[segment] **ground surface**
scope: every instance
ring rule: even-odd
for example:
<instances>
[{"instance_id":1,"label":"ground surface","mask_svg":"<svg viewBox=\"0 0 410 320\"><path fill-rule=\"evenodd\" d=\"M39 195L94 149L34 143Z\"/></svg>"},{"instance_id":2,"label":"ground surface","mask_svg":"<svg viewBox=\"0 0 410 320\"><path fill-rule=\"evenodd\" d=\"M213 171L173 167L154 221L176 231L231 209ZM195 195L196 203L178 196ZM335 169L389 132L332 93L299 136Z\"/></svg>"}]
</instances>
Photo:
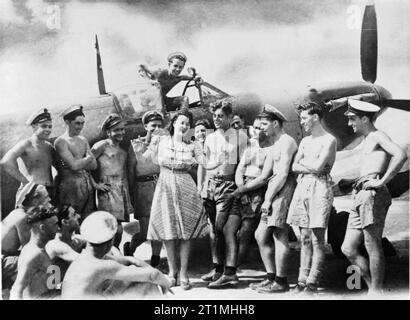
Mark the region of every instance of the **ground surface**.
<instances>
[{"instance_id":1,"label":"ground surface","mask_svg":"<svg viewBox=\"0 0 410 320\"><path fill-rule=\"evenodd\" d=\"M240 267L238 271L240 282L236 288L222 289L208 289L206 283L199 278L210 270L211 262L209 247L206 241L198 241L194 245L191 253L192 257L190 265L190 280L192 284L192 290L184 291L179 287L173 288L175 295L170 295L169 299L182 300L193 300L200 299L221 300L288 299L365 299L374 298L368 296L365 288L352 291L347 289L346 282L348 275L346 271L350 263L345 259L337 257L333 254L331 247L327 244L326 253L326 267L321 288L317 297L296 296L288 293L282 294L260 294L248 288L249 283L262 280L264 275L264 269L256 245L250 250L248 262ZM382 299L409 299L409 204L407 200L395 200L389 211L386 221L384 236L388 238L397 252L396 256L387 258L385 289L386 294ZM291 242L292 251L291 256L289 281L291 285L296 283L299 265L300 246L298 242ZM150 245L146 243L137 249L135 255L148 261L150 256ZM349 206L350 199L339 199L334 203L339 210ZM167 272L166 254L164 248L161 253L161 263L160 268L163 272Z\"/></svg>"}]
</instances>

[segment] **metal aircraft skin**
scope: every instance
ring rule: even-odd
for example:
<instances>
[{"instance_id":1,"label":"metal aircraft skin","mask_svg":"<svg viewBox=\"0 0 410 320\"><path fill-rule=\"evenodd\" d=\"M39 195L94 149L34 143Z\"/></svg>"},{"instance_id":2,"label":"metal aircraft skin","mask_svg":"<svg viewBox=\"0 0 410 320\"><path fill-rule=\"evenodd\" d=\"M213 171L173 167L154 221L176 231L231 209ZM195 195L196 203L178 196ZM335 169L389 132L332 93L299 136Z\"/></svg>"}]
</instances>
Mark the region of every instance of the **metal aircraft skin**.
<instances>
[{"instance_id":1,"label":"metal aircraft skin","mask_svg":"<svg viewBox=\"0 0 410 320\"><path fill-rule=\"evenodd\" d=\"M325 113L323 122L326 128L337 138L339 151L331 176L336 183L342 177L355 177L358 172L358 152L352 149L358 146L361 138L356 136L347 124L347 118L343 115L347 107L347 97L374 103L382 108L380 119L384 116L384 110L389 107L410 111L408 100L393 100L389 90L375 84L377 70L377 27L375 9L372 4L365 7L362 29L361 50L361 60L363 81L322 83L308 86L305 91L288 94L286 98L279 98L275 100L264 100L260 97L251 93L231 95L205 82L185 81L184 90L176 95L190 95L190 108L195 119L206 118L211 119L210 104L219 99L232 99L235 112L243 115L247 124L251 124L265 103L272 104L283 112L287 119L285 130L299 142L305 134L300 125L298 115L295 110L296 104L313 101L323 106ZM78 101L84 108L86 124L82 133L89 141L91 145L104 137L100 127L102 120L110 113L116 112L126 121L126 134L123 147L127 148L131 139L145 135L145 130L141 121L142 114L147 110L156 109L164 113L166 123L176 111L167 112L162 103L160 89L150 82L138 88L106 93L97 37L96 39L97 59L97 72L100 95L85 101ZM0 117L0 158L20 140L31 135L31 128L24 125L28 115L38 108L34 108L25 114L20 114L9 117ZM2 217L6 216L14 207L18 182L2 170L1 175L1 208ZM392 196L399 196L409 190L408 173L408 163L406 163L404 169L389 185ZM49 107L53 120L52 140L64 132L65 126L60 116L61 112L69 106L66 105Z\"/></svg>"}]
</instances>

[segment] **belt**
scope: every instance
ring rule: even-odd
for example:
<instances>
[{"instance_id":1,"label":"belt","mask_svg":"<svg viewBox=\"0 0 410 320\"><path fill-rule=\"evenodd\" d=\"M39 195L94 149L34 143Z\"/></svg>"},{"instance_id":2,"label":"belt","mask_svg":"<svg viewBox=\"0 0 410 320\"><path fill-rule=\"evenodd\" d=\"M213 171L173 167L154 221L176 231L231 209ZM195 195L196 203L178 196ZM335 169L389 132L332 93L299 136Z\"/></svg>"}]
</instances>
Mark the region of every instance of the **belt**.
<instances>
[{"instance_id":1,"label":"belt","mask_svg":"<svg viewBox=\"0 0 410 320\"><path fill-rule=\"evenodd\" d=\"M159 175L158 174L155 174L151 175L147 175L137 176L136 179L137 182L146 182L151 181L158 180Z\"/></svg>"},{"instance_id":2,"label":"belt","mask_svg":"<svg viewBox=\"0 0 410 320\"><path fill-rule=\"evenodd\" d=\"M221 175L215 174L217 175L208 175L209 180L210 179L226 181L233 181L235 180L235 176L233 175Z\"/></svg>"},{"instance_id":3,"label":"belt","mask_svg":"<svg viewBox=\"0 0 410 320\"><path fill-rule=\"evenodd\" d=\"M171 168L163 166L162 168L161 166L161 170L173 172L171 173L186 173L190 172L186 169L172 168Z\"/></svg>"}]
</instances>

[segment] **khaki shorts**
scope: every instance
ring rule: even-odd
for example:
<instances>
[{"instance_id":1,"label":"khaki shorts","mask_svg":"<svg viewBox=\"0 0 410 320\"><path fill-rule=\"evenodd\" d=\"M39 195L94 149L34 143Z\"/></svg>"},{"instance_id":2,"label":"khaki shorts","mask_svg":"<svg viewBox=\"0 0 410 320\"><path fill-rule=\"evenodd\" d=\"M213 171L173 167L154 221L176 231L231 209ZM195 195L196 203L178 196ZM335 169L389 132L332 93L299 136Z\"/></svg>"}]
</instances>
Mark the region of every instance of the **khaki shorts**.
<instances>
[{"instance_id":1,"label":"khaki shorts","mask_svg":"<svg viewBox=\"0 0 410 320\"><path fill-rule=\"evenodd\" d=\"M107 192L97 191L98 206L98 210L106 211L110 213L115 216L118 221L129 221L129 215L133 213L133 209L130 201L130 197L128 187L128 183L118 176L105 176L101 177L101 182L111 185L110 188Z\"/></svg>"},{"instance_id":2,"label":"khaki shorts","mask_svg":"<svg viewBox=\"0 0 410 320\"><path fill-rule=\"evenodd\" d=\"M354 206L351 212L350 211L347 228L352 229L363 229L370 225L379 225L383 227L389 207L391 204L391 197L386 185L381 188L376 190L354 190L353 194L354 196Z\"/></svg>"},{"instance_id":3,"label":"khaki shorts","mask_svg":"<svg viewBox=\"0 0 410 320\"><path fill-rule=\"evenodd\" d=\"M231 194L236 190L236 186L234 181L223 180L216 178L207 178L204 183L201 195L203 199L203 203L204 209L213 227L215 227L217 216L221 216L226 220L231 212L233 201Z\"/></svg>"},{"instance_id":4,"label":"khaki shorts","mask_svg":"<svg viewBox=\"0 0 410 320\"><path fill-rule=\"evenodd\" d=\"M333 204L333 196L331 180L329 175L325 174L315 175L317 174L305 174L300 177L290 206L288 220L287 222L292 225L304 228L327 228L331 209Z\"/></svg>"},{"instance_id":5,"label":"khaki shorts","mask_svg":"<svg viewBox=\"0 0 410 320\"><path fill-rule=\"evenodd\" d=\"M260 209L262 204L264 200L264 196L266 191L266 187L264 186L258 189L248 192L242 195L242 197L238 199L234 199L231 210L230 215L235 215L240 216L241 220L250 219L259 219L261 214ZM248 181L252 181L256 178L246 177L244 181L245 185Z\"/></svg>"},{"instance_id":6,"label":"khaki shorts","mask_svg":"<svg viewBox=\"0 0 410 320\"><path fill-rule=\"evenodd\" d=\"M261 218L261 223L265 223L268 227L272 227L287 228L287 219L289 208L296 186L296 182L294 176L290 174L281 190L277 193L272 202L271 209L269 213L262 213Z\"/></svg>"}]
</instances>

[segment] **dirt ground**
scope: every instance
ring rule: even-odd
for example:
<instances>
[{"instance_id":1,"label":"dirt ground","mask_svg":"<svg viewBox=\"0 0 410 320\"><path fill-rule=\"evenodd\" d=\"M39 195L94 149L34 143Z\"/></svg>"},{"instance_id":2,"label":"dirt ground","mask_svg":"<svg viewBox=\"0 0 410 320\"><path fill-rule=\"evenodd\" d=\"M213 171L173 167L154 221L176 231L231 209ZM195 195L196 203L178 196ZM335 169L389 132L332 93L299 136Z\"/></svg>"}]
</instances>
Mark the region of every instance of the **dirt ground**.
<instances>
[{"instance_id":1,"label":"dirt ground","mask_svg":"<svg viewBox=\"0 0 410 320\"><path fill-rule=\"evenodd\" d=\"M312 297L293 295L289 293L279 294L260 294L248 288L249 283L262 280L264 275L264 269L256 243L250 248L248 262L238 268L238 274L240 282L236 288L218 289L207 289L207 283L201 281L200 277L209 271L211 266L211 256L207 240L197 240L192 247L190 268L190 280L192 284L192 290L184 291L179 287L173 288L175 295L169 295L169 299L176 300L255 300L288 299L380 299L368 295L364 283L361 290L348 290L345 282L350 275L346 271L350 264L347 259L341 258L334 255L330 245L326 245L326 268L324 272L321 287L317 296ZM385 295L382 299L409 299L409 205L408 200L395 200L388 213L384 234L392 244L397 254L386 259ZM299 264L300 245L298 241L291 242L290 274L288 279L291 286L295 284L297 279ZM135 256L142 258L148 262L150 255L150 245L146 243L137 249ZM159 268L166 273L168 269L166 259L165 248L161 253L161 263ZM337 206L338 210L348 206L350 200L346 198L338 200Z\"/></svg>"}]
</instances>

